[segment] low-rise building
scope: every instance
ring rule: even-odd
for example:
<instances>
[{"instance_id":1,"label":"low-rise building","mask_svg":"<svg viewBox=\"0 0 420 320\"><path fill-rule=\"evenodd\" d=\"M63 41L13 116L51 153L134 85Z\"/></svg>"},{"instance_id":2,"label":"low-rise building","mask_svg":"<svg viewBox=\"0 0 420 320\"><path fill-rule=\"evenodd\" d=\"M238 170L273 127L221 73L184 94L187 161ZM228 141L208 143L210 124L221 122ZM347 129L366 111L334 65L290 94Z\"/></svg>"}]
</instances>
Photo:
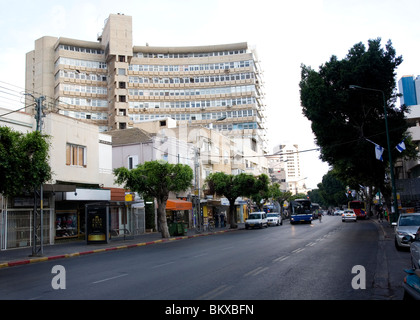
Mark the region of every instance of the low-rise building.
<instances>
[{"instance_id":1,"label":"low-rise building","mask_svg":"<svg viewBox=\"0 0 420 320\"><path fill-rule=\"evenodd\" d=\"M111 229L120 230L123 223L125 229L136 224L131 210L127 215L125 203L124 190L114 184L114 177L112 171L112 137L101 133L96 125L83 122L69 117L54 113L49 113L43 119L42 133L48 135L50 144L49 159L52 172L52 178L42 186L43 203L42 208L43 244L52 244L63 239L84 239L86 230L85 221L85 205L89 203L104 202L109 204L113 201L110 211L112 224ZM33 237L34 197L33 193L29 192L7 199L1 196L0 233L0 249L6 249L33 245ZM13 129L25 133L34 130L34 119L26 114L14 113L12 117L0 118L0 125L12 125ZM138 227L136 232L143 232ZM38 203L37 210L42 207Z\"/></svg>"}]
</instances>

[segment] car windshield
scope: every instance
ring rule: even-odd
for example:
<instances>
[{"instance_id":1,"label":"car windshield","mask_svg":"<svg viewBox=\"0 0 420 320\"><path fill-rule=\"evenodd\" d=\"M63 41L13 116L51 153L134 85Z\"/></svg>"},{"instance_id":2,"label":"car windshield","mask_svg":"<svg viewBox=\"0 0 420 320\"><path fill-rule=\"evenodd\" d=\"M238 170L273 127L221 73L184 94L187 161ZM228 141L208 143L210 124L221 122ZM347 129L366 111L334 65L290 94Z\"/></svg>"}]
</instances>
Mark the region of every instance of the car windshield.
<instances>
[{"instance_id":1,"label":"car windshield","mask_svg":"<svg viewBox=\"0 0 420 320\"><path fill-rule=\"evenodd\" d=\"M405 216L401 216L400 219L399 226L420 226L420 215L403 215Z\"/></svg>"},{"instance_id":2,"label":"car windshield","mask_svg":"<svg viewBox=\"0 0 420 320\"><path fill-rule=\"evenodd\" d=\"M259 214L250 214L249 217L249 219L260 219L261 217L261 215Z\"/></svg>"},{"instance_id":3,"label":"car windshield","mask_svg":"<svg viewBox=\"0 0 420 320\"><path fill-rule=\"evenodd\" d=\"M276 217L279 215L272 213L271 214L267 214L267 217Z\"/></svg>"}]
</instances>

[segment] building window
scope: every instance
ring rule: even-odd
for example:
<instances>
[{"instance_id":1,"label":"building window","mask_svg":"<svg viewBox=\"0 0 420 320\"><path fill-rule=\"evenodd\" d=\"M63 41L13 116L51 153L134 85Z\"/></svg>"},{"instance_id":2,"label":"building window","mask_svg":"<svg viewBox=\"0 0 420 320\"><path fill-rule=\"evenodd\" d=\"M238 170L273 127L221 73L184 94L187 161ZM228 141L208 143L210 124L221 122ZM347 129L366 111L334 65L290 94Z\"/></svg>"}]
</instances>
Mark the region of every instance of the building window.
<instances>
[{"instance_id":1,"label":"building window","mask_svg":"<svg viewBox=\"0 0 420 320\"><path fill-rule=\"evenodd\" d=\"M87 147L78 145L72 144L67 143L66 148L66 165L71 166L87 167L87 153L86 148Z\"/></svg>"},{"instance_id":2,"label":"building window","mask_svg":"<svg viewBox=\"0 0 420 320\"><path fill-rule=\"evenodd\" d=\"M138 164L138 156L136 155L134 156L128 156L128 163L127 165L129 170L136 168Z\"/></svg>"}]
</instances>

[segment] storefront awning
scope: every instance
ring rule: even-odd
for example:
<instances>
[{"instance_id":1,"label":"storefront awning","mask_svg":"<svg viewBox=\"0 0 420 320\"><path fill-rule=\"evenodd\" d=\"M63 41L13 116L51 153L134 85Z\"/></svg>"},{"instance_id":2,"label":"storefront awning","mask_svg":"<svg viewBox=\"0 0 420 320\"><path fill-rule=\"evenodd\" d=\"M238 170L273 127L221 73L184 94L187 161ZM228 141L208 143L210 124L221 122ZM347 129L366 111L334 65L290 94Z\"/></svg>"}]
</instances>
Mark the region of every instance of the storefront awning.
<instances>
[{"instance_id":1,"label":"storefront awning","mask_svg":"<svg viewBox=\"0 0 420 320\"><path fill-rule=\"evenodd\" d=\"M167 200L166 209L169 210L176 210L174 211L181 210L191 210L192 208L192 202L190 202L182 200L174 199L169 199L171 200Z\"/></svg>"}]
</instances>

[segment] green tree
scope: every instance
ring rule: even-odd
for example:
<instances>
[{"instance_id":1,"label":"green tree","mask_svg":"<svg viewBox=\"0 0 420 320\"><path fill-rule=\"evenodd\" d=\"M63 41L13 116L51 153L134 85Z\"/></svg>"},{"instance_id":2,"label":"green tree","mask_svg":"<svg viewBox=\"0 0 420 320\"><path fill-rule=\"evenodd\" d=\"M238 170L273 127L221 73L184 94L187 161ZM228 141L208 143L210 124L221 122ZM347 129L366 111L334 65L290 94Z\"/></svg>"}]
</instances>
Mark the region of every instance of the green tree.
<instances>
[{"instance_id":1,"label":"green tree","mask_svg":"<svg viewBox=\"0 0 420 320\"><path fill-rule=\"evenodd\" d=\"M335 207L341 206L347 203L348 199L346 196L346 187L341 180L337 178L333 171L329 171L328 173L324 175L322 179L322 183L318 184L318 188L320 197L322 198L323 202L326 206L330 206Z\"/></svg>"},{"instance_id":2,"label":"green tree","mask_svg":"<svg viewBox=\"0 0 420 320\"><path fill-rule=\"evenodd\" d=\"M155 197L158 205L157 211L162 235L162 238L170 238L166 216L166 204L170 192L179 192L184 191L191 187L191 182L193 178L193 171L188 165L178 164L172 164L161 161L150 161L139 165L134 169L130 170L123 167L114 169L114 173L116 177L116 183L123 184L125 188L129 189L143 195L143 197Z\"/></svg>"},{"instance_id":3,"label":"green tree","mask_svg":"<svg viewBox=\"0 0 420 320\"><path fill-rule=\"evenodd\" d=\"M309 197L311 202L313 203L317 203L322 207L326 206L320 192L320 189L313 189L314 190L309 191L308 194ZM318 187L319 188L319 186L322 184L318 184Z\"/></svg>"},{"instance_id":4,"label":"green tree","mask_svg":"<svg viewBox=\"0 0 420 320\"><path fill-rule=\"evenodd\" d=\"M263 210L263 206L264 204L268 199L272 197L271 190L269 187L270 178L265 174L260 174L259 176L255 177L254 178L254 182L253 186L251 190L247 190L250 197L257 206L261 212Z\"/></svg>"},{"instance_id":5,"label":"green tree","mask_svg":"<svg viewBox=\"0 0 420 320\"><path fill-rule=\"evenodd\" d=\"M229 209L228 220L230 224L230 228L237 228L237 217L235 207L235 201L238 197L243 196L250 196L254 189L255 181L254 176L244 173L237 175L228 174L221 172L217 172L209 175L206 179L206 183L210 193L215 194L226 197L229 202Z\"/></svg>"},{"instance_id":6,"label":"green tree","mask_svg":"<svg viewBox=\"0 0 420 320\"><path fill-rule=\"evenodd\" d=\"M49 147L48 136L44 136L38 131L32 132L25 134L15 131L8 127L0 127L0 193L6 196L14 196L26 191L34 191L43 183L51 179L51 168L49 164Z\"/></svg>"},{"instance_id":7,"label":"green tree","mask_svg":"<svg viewBox=\"0 0 420 320\"><path fill-rule=\"evenodd\" d=\"M280 214L281 212L283 218L285 218L284 214L284 208L283 206L285 201L290 201L292 194L290 191L282 191L280 190L280 186L278 183L274 183L269 186L270 197L271 196L272 197L274 201L278 202L280 206Z\"/></svg>"},{"instance_id":8,"label":"green tree","mask_svg":"<svg viewBox=\"0 0 420 320\"><path fill-rule=\"evenodd\" d=\"M338 60L336 56L332 56L329 61L320 67L318 72L302 64L301 70L300 93L303 113L311 122L312 129L316 138L316 142L321 148L321 159L329 163L334 169L338 178L343 181L350 179L359 184L379 187L390 202L390 188L384 178L389 166L387 152L383 153L383 162L376 159L374 146L368 139L387 149L387 144L384 117L384 104L381 92L361 90L354 91L349 88L351 85L383 91L385 96L390 139L394 162L399 157L410 154L414 146L407 142L407 151L401 155L394 147L404 138L408 136L407 130L408 126L404 116L407 107L396 108L395 103L397 98L395 78L396 74L395 69L402 63L402 56L397 56L390 40L382 49L380 39L368 40L368 49L360 42L351 48L344 59Z\"/></svg>"}]
</instances>

